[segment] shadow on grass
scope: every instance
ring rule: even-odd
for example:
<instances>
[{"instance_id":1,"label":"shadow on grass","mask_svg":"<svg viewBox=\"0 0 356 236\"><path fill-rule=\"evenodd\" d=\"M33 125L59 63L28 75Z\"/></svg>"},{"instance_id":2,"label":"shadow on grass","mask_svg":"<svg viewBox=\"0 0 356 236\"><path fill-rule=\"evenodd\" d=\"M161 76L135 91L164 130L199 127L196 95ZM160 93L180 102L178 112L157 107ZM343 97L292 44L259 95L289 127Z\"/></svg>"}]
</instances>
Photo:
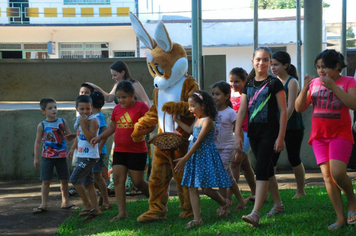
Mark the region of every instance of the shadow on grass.
<instances>
[{"instance_id":1,"label":"shadow on grass","mask_svg":"<svg viewBox=\"0 0 356 236\"><path fill-rule=\"evenodd\" d=\"M84 222L82 218L76 217L80 210L73 212L70 218L63 222L57 234L60 235L146 235L182 235L186 236L191 235L293 235L356 235L356 226L352 225L333 232L327 231L327 226L336 220L336 216L324 187L306 187L307 197L296 199L292 199L295 193L295 189L285 190L280 190L281 197L286 207L286 211L284 214L269 218L264 215L270 210L273 205L272 200L265 204L261 212L260 226L255 228L249 226L241 220L241 216L245 214L249 214L253 208L253 204L249 203L247 209L238 211L232 211L238 205L234 198L231 210L231 214L224 218L220 218L216 215L216 211L218 204L205 196L201 196L201 203L202 217L204 221L203 226L187 230L183 228L193 218L181 219L178 216L180 212L178 198L171 198L168 204L167 220L157 221L150 223L138 223L136 218L148 209L148 204L147 200L141 200L127 203L127 210L130 218L111 223L108 221L118 214L116 204L112 210L103 212L103 214L95 218L90 222ZM344 196L344 207L346 215L346 199ZM247 196L250 194L244 191L243 195Z\"/></svg>"}]
</instances>

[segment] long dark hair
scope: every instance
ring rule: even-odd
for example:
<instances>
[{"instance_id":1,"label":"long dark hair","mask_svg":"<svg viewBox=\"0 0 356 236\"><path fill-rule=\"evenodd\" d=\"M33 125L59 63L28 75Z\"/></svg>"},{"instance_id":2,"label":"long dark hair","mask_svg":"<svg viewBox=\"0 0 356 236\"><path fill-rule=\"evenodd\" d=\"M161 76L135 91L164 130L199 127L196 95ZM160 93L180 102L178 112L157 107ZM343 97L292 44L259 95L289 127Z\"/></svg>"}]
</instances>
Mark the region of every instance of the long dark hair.
<instances>
[{"instance_id":1,"label":"long dark hair","mask_svg":"<svg viewBox=\"0 0 356 236\"><path fill-rule=\"evenodd\" d=\"M255 49L253 53L253 58L255 57L255 53L258 51L263 51L267 52L270 56L270 60L272 57L272 52L270 48L266 47L259 47ZM247 80L255 78L256 74L254 67L249 74L248 73Z\"/></svg>"},{"instance_id":2,"label":"long dark hair","mask_svg":"<svg viewBox=\"0 0 356 236\"><path fill-rule=\"evenodd\" d=\"M220 81L213 84L212 89L217 87L224 95L228 95L229 96L227 100L226 99L226 104L232 108L233 107L230 99L231 95L231 88L229 84L227 82L223 81Z\"/></svg>"},{"instance_id":3,"label":"long dark hair","mask_svg":"<svg viewBox=\"0 0 356 236\"><path fill-rule=\"evenodd\" d=\"M194 100L196 102L205 107L205 111L206 115L210 117L214 121L216 117L218 112L217 111L213 100L211 96L206 92L202 90L198 90L196 91L191 93L189 97L190 98Z\"/></svg>"},{"instance_id":4,"label":"long dark hair","mask_svg":"<svg viewBox=\"0 0 356 236\"><path fill-rule=\"evenodd\" d=\"M231 70L229 73L230 75L239 77L242 81L245 81L248 75L246 71L242 68L240 67L236 67L232 69Z\"/></svg>"},{"instance_id":5,"label":"long dark hair","mask_svg":"<svg viewBox=\"0 0 356 236\"><path fill-rule=\"evenodd\" d=\"M296 78L297 80L299 79L296 68L292 63L291 65L291 58L289 54L287 52L283 51L277 51L273 53L272 58L278 61L283 64L283 65L288 64L288 66L286 69L287 73L292 76Z\"/></svg>"},{"instance_id":6,"label":"long dark hair","mask_svg":"<svg viewBox=\"0 0 356 236\"><path fill-rule=\"evenodd\" d=\"M320 59L323 61L324 65L328 68L335 69L338 63L339 65L339 72L341 72L343 68L347 67L344 57L341 53L333 49L327 49L318 54L314 62L314 67L316 68L317 61Z\"/></svg>"},{"instance_id":7,"label":"long dark hair","mask_svg":"<svg viewBox=\"0 0 356 236\"><path fill-rule=\"evenodd\" d=\"M120 73L123 71L125 71L124 78L124 80L131 80L129 81L134 82L131 75L130 71L126 63L122 61L117 61L111 65L110 68L111 69L116 71Z\"/></svg>"}]
</instances>

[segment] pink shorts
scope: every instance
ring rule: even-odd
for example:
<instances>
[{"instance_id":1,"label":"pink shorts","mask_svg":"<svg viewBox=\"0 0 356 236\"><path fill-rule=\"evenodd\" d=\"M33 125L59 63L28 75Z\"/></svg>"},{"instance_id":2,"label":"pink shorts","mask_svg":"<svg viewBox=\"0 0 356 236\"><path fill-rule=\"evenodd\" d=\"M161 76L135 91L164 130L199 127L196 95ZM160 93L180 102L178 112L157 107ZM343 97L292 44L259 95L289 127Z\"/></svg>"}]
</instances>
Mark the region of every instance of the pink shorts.
<instances>
[{"instance_id":1,"label":"pink shorts","mask_svg":"<svg viewBox=\"0 0 356 236\"><path fill-rule=\"evenodd\" d=\"M316 159L318 165L322 163L326 162L332 159L333 160L337 160L342 161L348 164L352 149L353 145L352 143L345 139L341 138L319 138L321 139L316 139L312 141L312 146Z\"/></svg>"}]
</instances>

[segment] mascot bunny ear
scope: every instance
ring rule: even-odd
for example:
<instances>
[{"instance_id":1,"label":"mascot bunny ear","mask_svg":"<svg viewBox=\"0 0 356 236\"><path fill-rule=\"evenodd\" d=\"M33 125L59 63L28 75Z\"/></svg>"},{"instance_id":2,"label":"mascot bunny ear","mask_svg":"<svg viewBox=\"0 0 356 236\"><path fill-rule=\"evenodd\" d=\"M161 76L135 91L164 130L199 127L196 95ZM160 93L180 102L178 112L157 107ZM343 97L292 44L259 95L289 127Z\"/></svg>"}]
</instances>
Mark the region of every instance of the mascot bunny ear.
<instances>
[{"instance_id":1,"label":"mascot bunny ear","mask_svg":"<svg viewBox=\"0 0 356 236\"><path fill-rule=\"evenodd\" d=\"M133 29L136 35L143 44L150 49L153 50L157 45L156 41L153 39L151 37L148 33L144 28L142 24L138 18L131 12L130 13L130 18Z\"/></svg>"},{"instance_id":2,"label":"mascot bunny ear","mask_svg":"<svg viewBox=\"0 0 356 236\"><path fill-rule=\"evenodd\" d=\"M156 27L154 37L159 47L161 47L165 52L169 52L172 50L173 46L173 45L170 38L165 26L164 25L161 20L159 22Z\"/></svg>"}]
</instances>

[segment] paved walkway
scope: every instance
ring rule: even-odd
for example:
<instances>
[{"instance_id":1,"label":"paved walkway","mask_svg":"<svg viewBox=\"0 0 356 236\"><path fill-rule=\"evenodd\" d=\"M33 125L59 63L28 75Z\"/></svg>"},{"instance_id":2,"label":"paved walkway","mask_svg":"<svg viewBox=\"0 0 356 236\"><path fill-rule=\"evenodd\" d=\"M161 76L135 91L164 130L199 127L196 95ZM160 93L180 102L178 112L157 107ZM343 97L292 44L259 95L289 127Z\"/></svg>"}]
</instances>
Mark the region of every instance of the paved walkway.
<instances>
[{"instance_id":1,"label":"paved walkway","mask_svg":"<svg viewBox=\"0 0 356 236\"><path fill-rule=\"evenodd\" d=\"M40 204L40 197L41 181L0 181L0 235L38 235L42 236L49 235L54 235L65 218L70 215L70 211L60 209L61 200L60 196L59 187L59 181L54 181L51 186L51 190L49 198L49 203L48 212L42 214L32 215L32 209ZM280 189L287 189L296 188L294 175L288 172L280 172L276 175ZM306 175L306 186L324 185L320 171L309 171ZM239 187L244 191L250 191L243 176L241 176ZM170 196L177 196L176 184L172 180L170 191ZM82 204L78 196L70 197L70 199L73 203L78 205ZM139 198L144 198L143 194L136 196L129 196L127 200L135 200ZM349 177L356 179L356 172L348 172ZM110 196L110 202L115 202L115 198Z\"/></svg>"}]
</instances>

